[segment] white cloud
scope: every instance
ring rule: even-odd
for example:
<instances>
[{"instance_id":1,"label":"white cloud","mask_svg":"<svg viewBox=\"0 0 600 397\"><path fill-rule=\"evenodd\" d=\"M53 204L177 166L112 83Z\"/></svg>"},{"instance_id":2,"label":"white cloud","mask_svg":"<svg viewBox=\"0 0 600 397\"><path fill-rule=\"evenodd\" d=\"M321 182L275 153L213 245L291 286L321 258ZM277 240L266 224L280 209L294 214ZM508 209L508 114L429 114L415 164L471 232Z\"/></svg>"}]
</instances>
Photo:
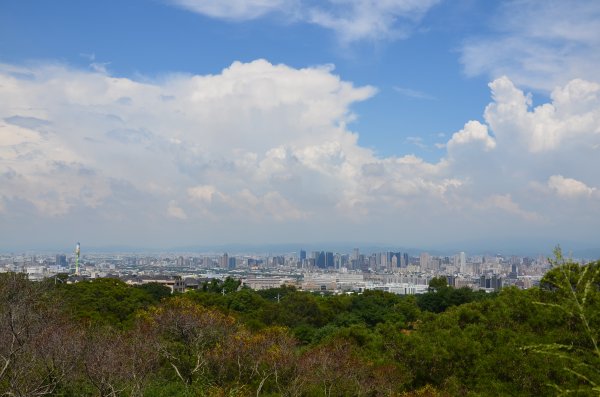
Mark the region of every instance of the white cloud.
<instances>
[{"instance_id":1,"label":"white cloud","mask_svg":"<svg viewBox=\"0 0 600 397\"><path fill-rule=\"evenodd\" d=\"M108 181L95 178L95 170L87 166L83 157L67 148L58 146L46 122L28 123L17 122L24 126L28 124L30 128L22 127L14 123L20 118L12 116L0 121L0 189L0 196L9 199L19 198L29 202L46 215L57 216L66 214L78 202L95 209L109 194ZM39 120L31 116L30 120Z\"/></svg>"},{"instance_id":2,"label":"white cloud","mask_svg":"<svg viewBox=\"0 0 600 397\"><path fill-rule=\"evenodd\" d=\"M173 4L188 10L215 18L238 20L249 20L257 18L269 12L290 6L293 1L285 0L192 0L168 0Z\"/></svg>"},{"instance_id":3,"label":"white cloud","mask_svg":"<svg viewBox=\"0 0 600 397\"><path fill-rule=\"evenodd\" d=\"M295 220L304 218L307 214L297 208L277 191L270 191L261 196L257 196L248 188L229 194L218 191L214 186L197 186L187 190L192 203L199 209L201 217L209 216L214 219L217 219L217 212L221 219L236 220L250 217L251 219L259 221L266 219L272 219L278 221Z\"/></svg>"},{"instance_id":4,"label":"white cloud","mask_svg":"<svg viewBox=\"0 0 600 397\"><path fill-rule=\"evenodd\" d=\"M502 195L493 195L485 199L483 206L489 208L501 210L503 212L514 215L523 219L529 222L536 222L541 220L541 216L535 212L523 210L518 204L514 202L510 194L506 194Z\"/></svg>"},{"instance_id":5,"label":"white cloud","mask_svg":"<svg viewBox=\"0 0 600 397\"><path fill-rule=\"evenodd\" d=\"M470 38L462 48L462 61L468 75L484 74L496 78L507 74L516 84L549 91L575 78L580 78L593 80L597 79L600 66L600 3L595 0L576 0L567 2L559 0L538 1L534 0L517 0L504 2L491 18L489 34Z\"/></svg>"},{"instance_id":6,"label":"white cloud","mask_svg":"<svg viewBox=\"0 0 600 397\"><path fill-rule=\"evenodd\" d=\"M363 0L329 0L322 2L313 2L305 0L238 0L230 1L208 0L169 0L174 4L194 12L214 18L236 20L249 20L261 17L271 13L277 13L285 16L292 21L300 21L317 25L334 31L343 43L347 43L359 40L374 40L404 38L409 35L427 11L439 2L439 0L387 0L383 1Z\"/></svg>"},{"instance_id":7,"label":"white cloud","mask_svg":"<svg viewBox=\"0 0 600 397\"><path fill-rule=\"evenodd\" d=\"M434 100L437 99L433 96L422 91L416 90L409 88L394 86L393 89L400 94L407 97L416 99L429 100Z\"/></svg>"},{"instance_id":8,"label":"white cloud","mask_svg":"<svg viewBox=\"0 0 600 397\"><path fill-rule=\"evenodd\" d=\"M236 195L238 196L229 200L237 207L240 215L251 213L258 219L266 217L272 218L277 221L297 220L304 218L307 214L295 207L290 201L285 198L278 192L274 191L270 191L262 196L256 196L248 189L244 189Z\"/></svg>"},{"instance_id":9,"label":"white cloud","mask_svg":"<svg viewBox=\"0 0 600 397\"><path fill-rule=\"evenodd\" d=\"M410 136L406 138L406 140L407 142L416 146L423 149L427 147L427 145L423 143L423 139L420 137L416 137Z\"/></svg>"},{"instance_id":10,"label":"white cloud","mask_svg":"<svg viewBox=\"0 0 600 397\"><path fill-rule=\"evenodd\" d=\"M196 186L188 189L188 193L191 199L206 203L211 203L215 194L217 194L217 189L213 186Z\"/></svg>"},{"instance_id":11,"label":"white cloud","mask_svg":"<svg viewBox=\"0 0 600 397\"><path fill-rule=\"evenodd\" d=\"M182 208L178 206L177 202L175 200L171 200L168 205L167 212L167 214L171 217L184 220L188 218L185 212Z\"/></svg>"},{"instance_id":12,"label":"white cloud","mask_svg":"<svg viewBox=\"0 0 600 397\"><path fill-rule=\"evenodd\" d=\"M353 0L330 0L326 6L314 6L308 7L307 20L312 23L334 30L344 43L365 39L371 40L405 38L410 34L415 25L429 9L439 2L438 0L425 0L421 1L407 0L391 0L383 1L361 0L357 1Z\"/></svg>"},{"instance_id":13,"label":"white cloud","mask_svg":"<svg viewBox=\"0 0 600 397\"><path fill-rule=\"evenodd\" d=\"M566 146L579 145L584 142L587 144L600 142L600 84L590 82L578 79L572 81L563 87L557 87L551 94L552 102L531 108L531 96L516 88L512 82L506 77L502 77L490 83L494 102L488 105L485 111L485 119L495 133L498 141L505 140L504 144L512 143L524 145L532 153L558 150Z\"/></svg>"},{"instance_id":14,"label":"white cloud","mask_svg":"<svg viewBox=\"0 0 600 397\"><path fill-rule=\"evenodd\" d=\"M492 150L496 147L496 142L488 133L488 129L486 125L484 125L477 121L470 121L465 124L463 129L453 134L451 139L447 143L448 150L452 151L462 145L477 144L481 146L485 152Z\"/></svg>"},{"instance_id":15,"label":"white cloud","mask_svg":"<svg viewBox=\"0 0 600 397\"><path fill-rule=\"evenodd\" d=\"M547 185L552 191L561 197L566 198L591 197L598 189L589 187L584 183L575 179L570 178L566 178L561 175L553 175L548 180Z\"/></svg>"}]
</instances>

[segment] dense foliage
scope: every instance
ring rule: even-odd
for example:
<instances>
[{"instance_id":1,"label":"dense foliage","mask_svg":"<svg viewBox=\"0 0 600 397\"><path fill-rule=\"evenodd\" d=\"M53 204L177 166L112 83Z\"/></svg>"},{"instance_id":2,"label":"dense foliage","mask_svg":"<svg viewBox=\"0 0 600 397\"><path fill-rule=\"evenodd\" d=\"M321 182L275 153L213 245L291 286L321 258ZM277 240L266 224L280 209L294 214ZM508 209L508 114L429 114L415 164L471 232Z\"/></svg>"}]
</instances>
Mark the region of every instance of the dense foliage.
<instances>
[{"instance_id":1,"label":"dense foliage","mask_svg":"<svg viewBox=\"0 0 600 397\"><path fill-rule=\"evenodd\" d=\"M130 286L116 279L100 279L72 284L53 281L31 282L20 274L0 274L0 394L10 396L221 396L225 395L350 396L392 395L405 396L531 396L569 394L586 396L600 394L600 353L598 346L600 323L600 261L584 266L563 262L559 255L555 268L543 278L540 288L523 291L509 288L495 295L448 287L442 279L434 279L428 293L417 296L400 296L377 291L345 295L317 295L285 287L262 291L244 289L234 280L207 283L198 290L174 296L161 285Z\"/></svg>"}]
</instances>

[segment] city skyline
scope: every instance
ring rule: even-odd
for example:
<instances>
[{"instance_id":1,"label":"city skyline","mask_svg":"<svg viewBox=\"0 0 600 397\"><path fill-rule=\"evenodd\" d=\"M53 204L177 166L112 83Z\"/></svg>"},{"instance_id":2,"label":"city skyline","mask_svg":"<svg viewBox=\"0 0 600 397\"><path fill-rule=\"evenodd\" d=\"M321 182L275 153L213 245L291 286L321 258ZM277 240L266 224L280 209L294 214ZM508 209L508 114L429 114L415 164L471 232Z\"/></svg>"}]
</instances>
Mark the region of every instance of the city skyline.
<instances>
[{"instance_id":1,"label":"city skyline","mask_svg":"<svg viewBox=\"0 0 600 397\"><path fill-rule=\"evenodd\" d=\"M387 291L402 294L418 294L427 292L428 281L435 277L447 277L448 283L454 287L468 287L477 290L482 287L497 290L505 286L514 285L520 288L528 288L538 283L543 275L553 264L542 255L536 258L515 256L491 255L467 256L465 252L442 256L433 255L423 252L416 256L403 252L386 251L366 253L356 248L350 253L338 253L320 250L310 252L304 251L282 254L247 254L236 255L208 253L167 254L103 253L90 253L79 259L78 245L74 255L59 254L21 255L0 255L0 272L17 272L26 273L30 279L39 280L59 275L73 277L75 282L87 279L117 277L134 283L147 282L158 279L163 283L173 287L173 280L193 279L190 288L198 288L198 277L208 280L230 278L245 279L253 289L276 288L282 284L299 286L304 290L321 290L322 286L327 290L339 293L340 282L344 291L351 289L358 292L365 288L392 288ZM364 281L372 282L370 286L365 286ZM489 283L496 279L494 286Z\"/></svg>"},{"instance_id":2,"label":"city skyline","mask_svg":"<svg viewBox=\"0 0 600 397\"><path fill-rule=\"evenodd\" d=\"M124 256L133 255L186 256L231 254L233 256L296 256L300 258L305 257L309 254L324 252L340 255L354 256L356 252L369 255L386 252L394 254L402 253L418 259L422 253L436 258L450 257L461 254L476 257L489 257L493 256L504 257L514 256L550 259L554 258L554 252L557 247L569 258L576 261L589 261L600 257L600 249L594 248L588 248L575 244L564 246L557 245L549 248L543 247L536 249L529 245L524 245L520 248L506 249L498 249L492 246L481 248L473 248L465 252L465 248L450 247L407 247L396 245L349 243L329 243L320 242L303 244L298 243L264 244L257 245L247 244L234 244L161 247L119 246L101 246L93 245L84 247L87 255L109 255ZM17 256L54 255L58 253L74 259L76 256L77 244L74 249L66 245L59 246L18 247L10 249L0 249L0 255Z\"/></svg>"},{"instance_id":3,"label":"city skyline","mask_svg":"<svg viewBox=\"0 0 600 397\"><path fill-rule=\"evenodd\" d=\"M0 251L61 248L79 240L94 247L170 248L239 245L364 245L457 251L548 252L559 243L566 252L599 250L600 207L600 4L593 1L518 1L484 2L461 1L317 2L298 0L227 2L203 0L135 1L126 3L4 2L0 8Z\"/></svg>"}]
</instances>

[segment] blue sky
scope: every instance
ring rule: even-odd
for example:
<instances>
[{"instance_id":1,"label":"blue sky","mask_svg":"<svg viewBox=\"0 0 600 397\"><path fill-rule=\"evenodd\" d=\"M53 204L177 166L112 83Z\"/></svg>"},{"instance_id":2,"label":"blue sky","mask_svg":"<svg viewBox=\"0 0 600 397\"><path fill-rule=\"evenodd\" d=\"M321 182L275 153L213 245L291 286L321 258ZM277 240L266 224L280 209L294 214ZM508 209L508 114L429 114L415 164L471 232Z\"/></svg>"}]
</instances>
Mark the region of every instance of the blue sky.
<instances>
[{"instance_id":1,"label":"blue sky","mask_svg":"<svg viewBox=\"0 0 600 397\"><path fill-rule=\"evenodd\" d=\"M600 110L600 5L594 1L477 1L349 0L331 1L281 0L213 1L209 0L63 1L44 1L0 2L0 174L0 235L4 248L60 245L73 239L93 241L93 245L169 246L200 244L347 241L429 247L495 246L508 249L530 240L537 250L556 243L578 241L582 246L597 247L593 232L600 224L599 130Z\"/></svg>"}]
</instances>

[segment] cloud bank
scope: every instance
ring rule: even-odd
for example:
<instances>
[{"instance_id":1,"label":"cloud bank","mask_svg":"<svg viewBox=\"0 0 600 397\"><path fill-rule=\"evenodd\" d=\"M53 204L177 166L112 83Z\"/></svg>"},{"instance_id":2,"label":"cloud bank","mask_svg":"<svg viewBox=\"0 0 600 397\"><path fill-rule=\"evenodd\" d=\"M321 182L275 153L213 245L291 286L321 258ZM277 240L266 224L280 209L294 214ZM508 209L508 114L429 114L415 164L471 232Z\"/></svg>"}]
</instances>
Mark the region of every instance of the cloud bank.
<instances>
[{"instance_id":1,"label":"cloud bank","mask_svg":"<svg viewBox=\"0 0 600 397\"><path fill-rule=\"evenodd\" d=\"M334 74L331 66L299 69L258 60L247 63L236 62L216 75L170 74L155 80L116 77L102 70L85 71L58 64L29 66L0 65L0 237L8 244L29 238L44 241L82 235L107 243L153 243L167 245L209 242L372 241L409 245L473 239L484 233L492 239L531 236L591 240L600 218L600 84L577 79L553 91L550 102L532 108L531 97L503 76L490 83L492 100L483 112L483 120L470 120L446 142L446 153L434 163L409 154L381 158L359 143L358 134L349 128L356 116L350 107L377 94L373 86L358 87Z\"/></svg>"}]
</instances>

